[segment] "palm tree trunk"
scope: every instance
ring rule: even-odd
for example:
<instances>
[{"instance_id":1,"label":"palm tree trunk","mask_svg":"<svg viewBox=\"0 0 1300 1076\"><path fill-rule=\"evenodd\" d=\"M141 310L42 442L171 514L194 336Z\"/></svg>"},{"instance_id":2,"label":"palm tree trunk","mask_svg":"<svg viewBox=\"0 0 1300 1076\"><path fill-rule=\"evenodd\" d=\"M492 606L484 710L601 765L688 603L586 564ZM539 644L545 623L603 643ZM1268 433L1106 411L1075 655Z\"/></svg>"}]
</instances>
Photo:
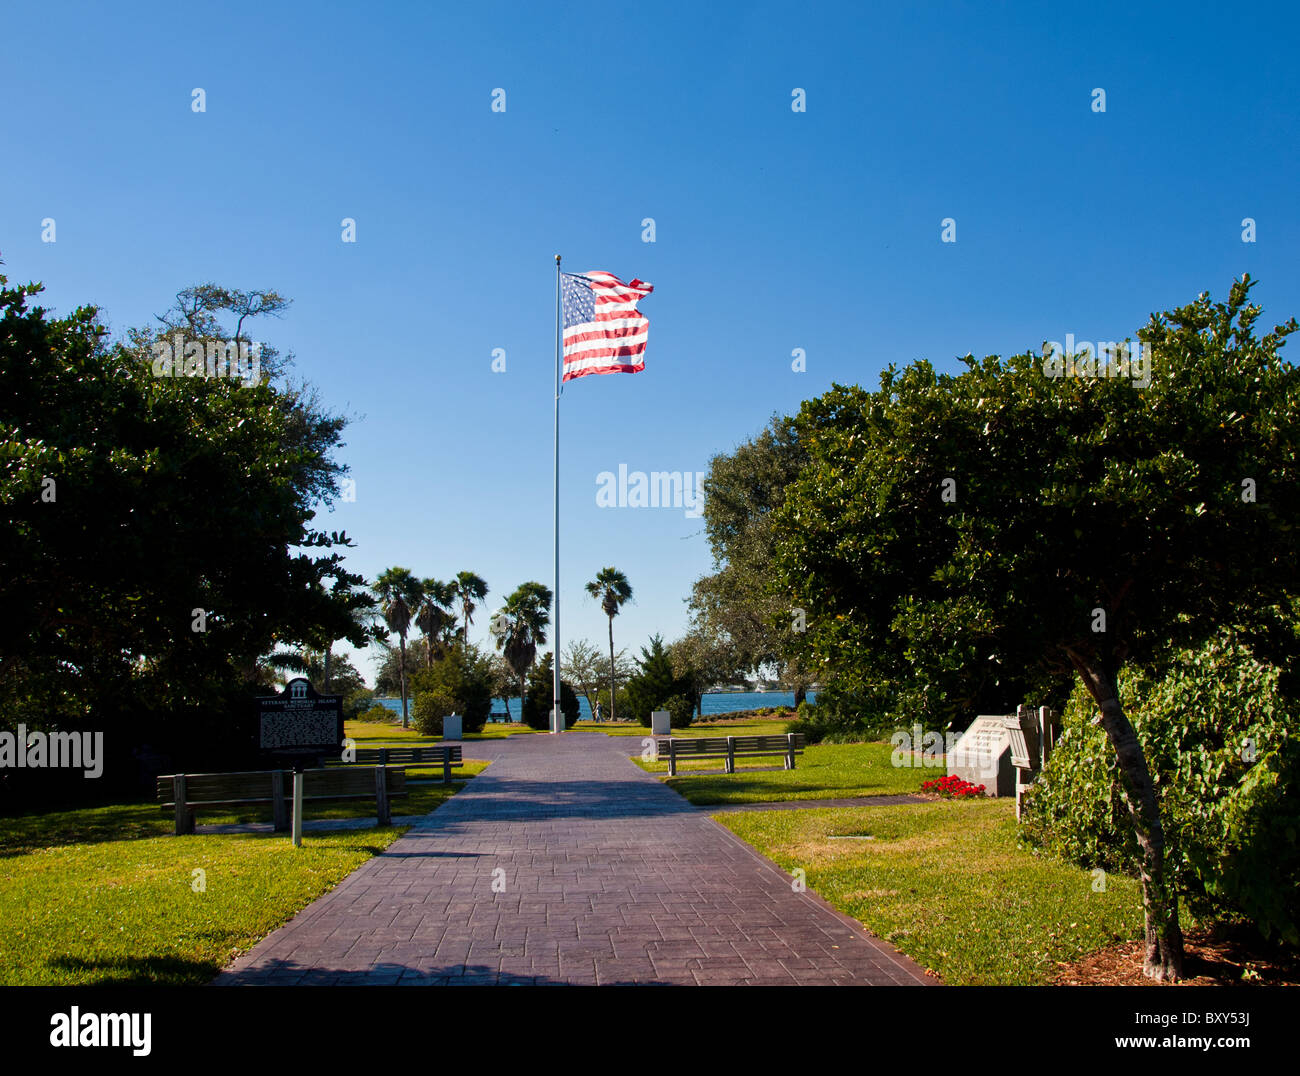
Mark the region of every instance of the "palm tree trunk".
<instances>
[{"instance_id":1,"label":"palm tree trunk","mask_svg":"<svg viewBox=\"0 0 1300 1076\"><path fill-rule=\"evenodd\" d=\"M399 636L399 660L401 695L402 699L403 729L408 729L407 698L406 663L406 652L404 636Z\"/></svg>"},{"instance_id":2,"label":"palm tree trunk","mask_svg":"<svg viewBox=\"0 0 1300 1076\"><path fill-rule=\"evenodd\" d=\"M610 718L611 722L616 720L615 683L614 648L612 630L613 617L609 616L609 639L611 670L611 695Z\"/></svg>"}]
</instances>

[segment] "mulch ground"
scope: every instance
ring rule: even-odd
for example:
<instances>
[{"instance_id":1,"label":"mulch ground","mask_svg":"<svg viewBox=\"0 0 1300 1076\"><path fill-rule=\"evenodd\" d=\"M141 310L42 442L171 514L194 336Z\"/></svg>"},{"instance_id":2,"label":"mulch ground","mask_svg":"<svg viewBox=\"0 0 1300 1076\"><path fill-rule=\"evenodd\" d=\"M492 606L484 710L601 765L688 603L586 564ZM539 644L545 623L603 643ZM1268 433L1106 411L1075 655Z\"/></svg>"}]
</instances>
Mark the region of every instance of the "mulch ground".
<instances>
[{"instance_id":1,"label":"mulch ground","mask_svg":"<svg viewBox=\"0 0 1300 1076\"><path fill-rule=\"evenodd\" d=\"M1257 939L1230 936L1208 929L1198 929L1185 932L1185 978L1173 985L1208 986L1247 985L1300 986L1300 954L1264 944ZM1094 985L1150 986L1159 985L1144 976L1142 968L1143 942L1135 941L1115 945L1088 955L1078 962L1062 966L1053 983L1061 986Z\"/></svg>"}]
</instances>

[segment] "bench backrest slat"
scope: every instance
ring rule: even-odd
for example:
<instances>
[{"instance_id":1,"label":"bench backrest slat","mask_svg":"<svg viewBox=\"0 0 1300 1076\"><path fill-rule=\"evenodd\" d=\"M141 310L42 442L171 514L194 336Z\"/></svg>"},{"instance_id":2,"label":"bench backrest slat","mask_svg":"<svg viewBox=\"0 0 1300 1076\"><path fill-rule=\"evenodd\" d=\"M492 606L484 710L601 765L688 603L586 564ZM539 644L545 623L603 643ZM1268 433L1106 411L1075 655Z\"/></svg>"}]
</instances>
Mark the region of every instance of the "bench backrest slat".
<instances>
[{"instance_id":1,"label":"bench backrest slat","mask_svg":"<svg viewBox=\"0 0 1300 1076\"><path fill-rule=\"evenodd\" d=\"M659 739L661 750L666 748L670 738L677 756L720 753L725 755L728 748L727 737L672 737ZM760 751L772 753L785 753L790 745L786 735L757 735L753 736L732 737L736 754ZM803 749L805 742L804 734L794 734L794 744L797 751Z\"/></svg>"},{"instance_id":2,"label":"bench backrest slat","mask_svg":"<svg viewBox=\"0 0 1300 1076\"><path fill-rule=\"evenodd\" d=\"M272 771L250 771L241 773L185 775L185 802L198 803L222 800L261 800L272 803ZM375 790L374 767L340 767L335 769L305 770L304 797L373 795ZM406 769L399 767L386 767L386 784L390 795L406 791ZM173 775L165 775L157 779L158 798L164 802L172 802ZM293 774L285 772L283 780L283 795L287 799L292 798Z\"/></svg>"},{"instance_id":3,"label":"bench backrest slat","mask_svg":"<svg viewBox=\"0 0 1300 1076\"><path fill-rule=\"evenodd\" d=\"M376 748L359 748L355 750L355 758L345 764L341 756L327 759L327 766L349 765L375 765L381 762L381 750L385 755L383 761L390 765L430 765L441 764L446 756L452 763L460 763L462 759L462 745L443 745L416 747L403 747L382 749Z\"/></svg>"}]
</instances>

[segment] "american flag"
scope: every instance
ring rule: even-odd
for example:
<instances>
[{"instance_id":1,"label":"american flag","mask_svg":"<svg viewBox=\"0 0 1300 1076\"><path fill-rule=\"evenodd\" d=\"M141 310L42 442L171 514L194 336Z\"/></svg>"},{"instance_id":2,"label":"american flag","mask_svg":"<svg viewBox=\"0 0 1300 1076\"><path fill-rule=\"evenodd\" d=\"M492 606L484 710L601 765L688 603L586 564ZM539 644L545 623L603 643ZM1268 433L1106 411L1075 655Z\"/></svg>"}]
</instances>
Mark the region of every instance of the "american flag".
<instances>
[{"instance_id":1,"label":"american flag","mask_svg":"<svg viewBox=\"0 0 1300 1076\"><path fill-rule=\"evenodd\" d=\"M653 286L636 279L626 284L608 272L593 271L585 274L561 273L561 293L563 320L563 382L586 375L622 372L634 373L644 369L644 354L648 333L648 320L637 309L636 302L653 291Z\"/></svg>"}]
</instances>

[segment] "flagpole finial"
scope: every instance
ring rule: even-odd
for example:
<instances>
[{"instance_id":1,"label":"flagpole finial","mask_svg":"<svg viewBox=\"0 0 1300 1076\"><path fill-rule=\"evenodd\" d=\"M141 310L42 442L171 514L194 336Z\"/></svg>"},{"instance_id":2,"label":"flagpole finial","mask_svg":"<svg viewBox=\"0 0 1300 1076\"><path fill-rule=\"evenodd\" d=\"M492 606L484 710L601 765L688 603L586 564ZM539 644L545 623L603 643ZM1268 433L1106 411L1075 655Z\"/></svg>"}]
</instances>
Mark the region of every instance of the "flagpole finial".
<instances>
[{"instance_id":1,"label":"flagpole finial","mask_svg":"<svg viewBox=\"0 0 1300 1076\"><path fill-rule=\"evenodd\" d=\"M561 255L556 253L555 258L556 264L559 265L561 261Z\"/></svg>"}]
</instances>

